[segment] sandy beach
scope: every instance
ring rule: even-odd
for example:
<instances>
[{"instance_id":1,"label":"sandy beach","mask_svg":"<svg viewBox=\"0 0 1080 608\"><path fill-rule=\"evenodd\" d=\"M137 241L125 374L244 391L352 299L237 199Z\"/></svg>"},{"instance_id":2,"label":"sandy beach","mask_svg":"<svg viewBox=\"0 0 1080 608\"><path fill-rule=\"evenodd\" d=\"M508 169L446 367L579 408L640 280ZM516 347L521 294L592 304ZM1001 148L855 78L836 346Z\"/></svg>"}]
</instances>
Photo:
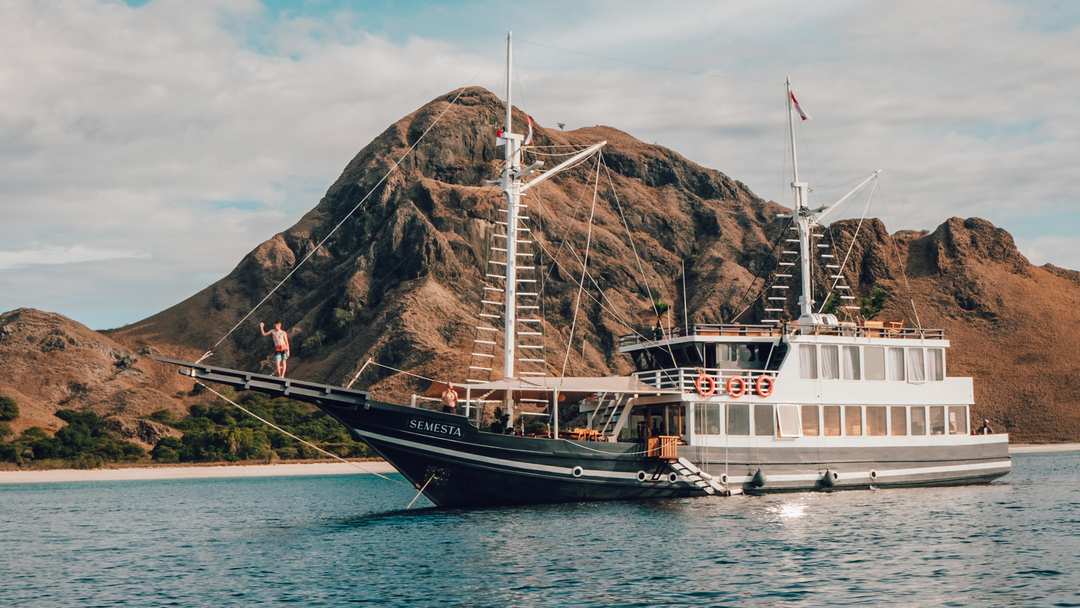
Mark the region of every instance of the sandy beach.
<instances>
[{"instance_id":1,"label":"sandy beach","mask_svg":"<svg viewBox=\"0 0 1080 608\"><path fill-rule=\"evenodd\" d=\"M397 472L390 464L382 461L365 461L361 462L293 463L257 465L186 466L164 467L143 467L77 470L72 469L50 470L0 471L0 484L89 481L166 479L256 477L311 475L385 474ZM1010 453L1026 453L1080 451L1080 444L1057 444L1027 445L1010 445Z\"/></svg>"},{"instance_id":2,"label":"sandy beach","mask_svg":"<svg viewBox=\"0 0 1080 608\"><path fill-rule=\"evenodd\" d=\"M294 463L255 465L149 467L79 470L70 469L48 470L0 471L0 484L13 483L29 483L128 480L211 478L315 475L382 474L397 472L390 464L382 461L366 461L362 462Z\"/></svg>"}]
</instances>

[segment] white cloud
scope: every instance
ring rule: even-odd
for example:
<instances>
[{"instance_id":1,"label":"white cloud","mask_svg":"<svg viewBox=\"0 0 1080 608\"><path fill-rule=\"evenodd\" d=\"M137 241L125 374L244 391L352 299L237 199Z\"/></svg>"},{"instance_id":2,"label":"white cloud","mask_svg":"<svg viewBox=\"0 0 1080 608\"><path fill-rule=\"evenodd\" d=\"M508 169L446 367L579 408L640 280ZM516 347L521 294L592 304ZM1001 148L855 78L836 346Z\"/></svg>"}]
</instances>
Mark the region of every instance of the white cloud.
<instances>
[{"instance_id":1,"label":"white cloud","mask_svg":"<svg viewBox=\"0 0 1080 608\"><path fill-rule=\"evenodd\" d=\"M0 251L0 271L10 269L34 265L53 265L133 258L146 258L150 256L144 252L107 249L96 249L77 245L70 247L46 247L37 249L18 251Z\"/></svg>"},{"instance_id":2,"label":"white cloud","mask_svg":"<svg viewBox=\"0 0 1080 608\"><path fill-rule=\"evenodd\" d=\"M1075 104L1080 92L1079 18L1071 5L1034 5L962 0L955 2L689 2L663 7L651 2L554 3L547 12L515 7L509 24L496 17L498 3L479 1L385 17L385 29L371 30L378 17L366 4L314 16L301 3L278 15L253 0L157 0L136 9L105 0L7 0L0 28L0 249L9 252L53 252L51 259L78 259L70 243L78 243L85 256L138 252L147 258L83 264L102 274L81 288L92 290L100 327L134 321L206 287L206 276L223 276L255 245L287 227L315 204L354 154L387 126L438 95L471 83L502 91L501 36L512 27L518 39L624 60L624 64L524 43L515 48L519 77L514 98L544 126L609 124L741 180L766 199L785 200L783 78L792 75L801 100L815 119L800 126L802 172L813 182L844 182L883 168L881 189L892 228L933 228L949 216L979 216L1013 230L1026 253L1044 250L1060 266L1080 268L1080 251L1047 241L1075 237L1071 230L1053 227L1062 205L1075 206L1071 161L1079 156ZM6 271L0 278L0 311L24 305L42 275L68 280L61 263L27 272ZM89 293L61 310L35 295L35 304L81 319ZM143 299L120 288L153 293L137 311L128 304ZM127 269L138 281L105 272L106 267ZM732 78L693 76L684 72L703 72ZM1046 216L1046 225L1020 220ZM118 316L108 320L110 297Z\"/></svg>"}]
</instances>

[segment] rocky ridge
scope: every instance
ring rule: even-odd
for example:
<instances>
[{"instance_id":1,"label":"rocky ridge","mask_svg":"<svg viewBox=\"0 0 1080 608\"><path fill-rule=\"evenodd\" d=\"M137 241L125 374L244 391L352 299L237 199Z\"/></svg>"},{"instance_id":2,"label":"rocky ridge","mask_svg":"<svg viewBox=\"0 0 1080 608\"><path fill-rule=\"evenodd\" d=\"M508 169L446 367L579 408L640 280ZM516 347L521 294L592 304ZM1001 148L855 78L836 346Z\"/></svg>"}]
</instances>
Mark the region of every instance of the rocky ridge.
<instances>
[{"instance_id":1,"label":"rocky ridge","mask_svg":"<svg viewBox=\"0 0 1080 608\"><path fill-rule=\"evenodd\" d=\"M50 406L139 413L185 405L175 394L191 387L174 370L147 360L152 351L192 361L228 333L208 363L268 372L267 339L258 334L257 321L283 320L295 347L289 375L335 384L347 382L367 359L431 378L461 379L466 371L501 194L485 181L497 176L501 160L493 137L505 110L494 94L469 88L442 96L391 126L356 155L316 207L292 227L258 246L226 277L169 310L92 340L86 335L15 323L43 313L22 310L4 314L0 323L0 349L8 349L0 371L0 394L33 401L33 414L47 421ZM559 373L573 320L581 269L563 241L579 252L588 237L592 283L587 281L567 373L599 375L630 372L630 362L617 353L617 336L653 325L653 301L671 303L673 311L688 310L691 324L730 321L749 306L741 321L752 322L763 305L754 297L775 265L774 245L785 226L775 216L788 210L754 195L742 183L606 126L566 132L535 126L536 153L608 141L603 154L611 188L602 182L593 208L592 166L581 166L536 188L528 199L535 238L545 246L531 261L547 269L544 306L550 372ZM875 285L890 294L880 317L945 329L950 340L949 374L975 376L975 417L989 417L1020 441L1080 439L1080 401L1069 381L1076 373L1080 273L1051 266L1034 267L1017 251L1010 235L982 220L951 218L933 231L889 234L878 220L836 222L826 235L845 251L858 230L845 273L854 293L866 296ZM368 369L359 381L382 399L403 399L428 383L384 367ZM309 254L309 259L248 322L236 324ZM402 155L406 160L380 185L379 181ZM57 351L80 352L79 366ZM72 384L92 380L83 395Z\"/></svg>"}]
</instances>

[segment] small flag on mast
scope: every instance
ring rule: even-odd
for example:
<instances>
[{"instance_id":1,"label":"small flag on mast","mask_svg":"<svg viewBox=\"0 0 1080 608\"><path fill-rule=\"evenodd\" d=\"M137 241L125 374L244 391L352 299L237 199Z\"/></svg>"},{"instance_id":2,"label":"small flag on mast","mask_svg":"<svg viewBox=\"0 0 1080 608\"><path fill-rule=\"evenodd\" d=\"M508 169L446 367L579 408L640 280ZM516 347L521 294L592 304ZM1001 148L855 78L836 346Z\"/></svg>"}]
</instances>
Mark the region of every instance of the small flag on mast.
<instances>
[{"instance_id":1,"label":"small flag on mast","mask_svg":"<svg viewBox=\"0 0 1080 608\"><path fill-rule=\"evenodd\" d=\"M802 109L793 92L790 93L790 94L794 107L800 116L803 121L810 119L812 118Z\"/></svg>"},{"instance_id":2,"label":"small flag on mast","mask_svg":"<svg viewBox=\"0 0 1080 608\"><path fill-rule=\"evenodd\" d=\"M507 142L506 138L503 137L504 129L500 127L497 132L496 143L496 147L498 147L506 144Z\"/></svg>"},{"instance_id":3,"label":"small flag on mast","mask_svg":"<svg viewBox=\"0 0 1080 608\"><path fill-rule=\"evenodd\" d=\"M528 134L523 144L524 145L528 145L532 142L533 134L533 125L530 116L526 115L527 120L528 124Z\"/></svg>"}]
</instances>

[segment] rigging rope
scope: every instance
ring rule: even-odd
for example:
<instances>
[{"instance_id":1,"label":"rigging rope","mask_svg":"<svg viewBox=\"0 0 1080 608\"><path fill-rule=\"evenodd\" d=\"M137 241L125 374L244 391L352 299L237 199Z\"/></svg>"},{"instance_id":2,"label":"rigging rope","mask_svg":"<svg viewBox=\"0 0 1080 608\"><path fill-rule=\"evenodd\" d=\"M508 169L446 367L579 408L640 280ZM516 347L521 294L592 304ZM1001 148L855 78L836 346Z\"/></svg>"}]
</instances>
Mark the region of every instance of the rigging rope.
<instances>
[{"instance_id":1,"label":"rigging rope","mask_svg":"<svg viewBox=\"0 0 1080 608\"><path fill-rule=\"evenodd\" d=\"M575 308L569 336L567 342L567 351L565 355L561 373L564 377L568 362L575 331L577 319L580 308L581 297L587 272L587 264L591 246L592 232L592 221L595 216L596 204L598 196L600 158L598 154L596 165L593 197L586 243L584 259L581 278L579 281L579 289L576 298Z\"/></svg>"},{"instance_id":2,"label":"rigging rope","mask_svg":"<svg viewBox=\"0 0 1080 608\"><path fill-rule=\"evenodd\" d=\"M289 432L257 415L197 379L196 383L215 395L239 409L248 415L298 441L326 455L357 468L366 473L373 474L381 478L394 483L411 487L409 484L388 477L377 472L366 469L358 463L347 460L337 455L327 451Z\"/></svg>"}]
</instances>

